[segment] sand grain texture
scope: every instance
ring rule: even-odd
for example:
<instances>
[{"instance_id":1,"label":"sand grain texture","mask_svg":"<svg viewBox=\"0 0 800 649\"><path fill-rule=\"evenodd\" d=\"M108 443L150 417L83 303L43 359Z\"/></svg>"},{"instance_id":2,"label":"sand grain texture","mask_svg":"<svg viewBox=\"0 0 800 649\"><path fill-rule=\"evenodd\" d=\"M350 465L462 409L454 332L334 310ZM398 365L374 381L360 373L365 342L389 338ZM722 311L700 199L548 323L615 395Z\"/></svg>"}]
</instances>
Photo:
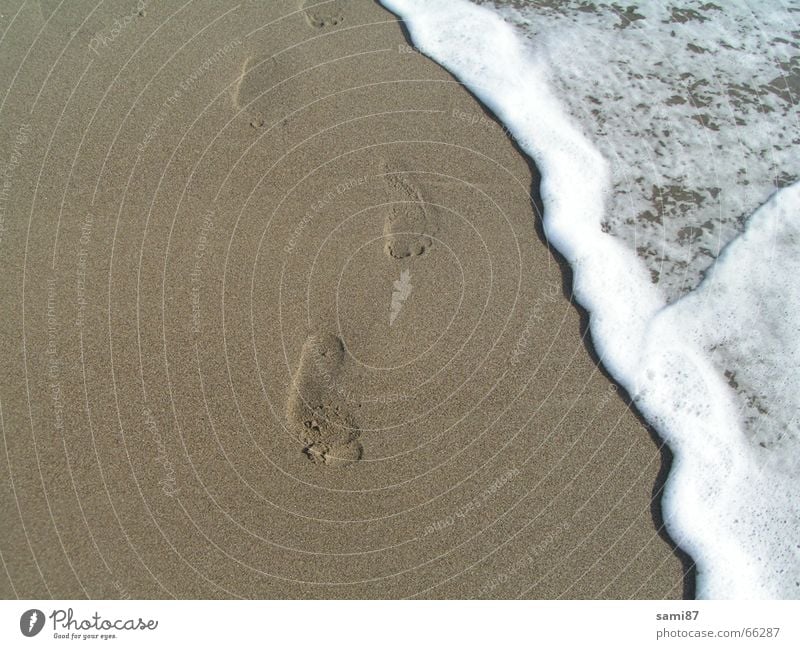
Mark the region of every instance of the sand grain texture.
<instances>
[{"instance_id":1,"label":"sand grain texture","mask_svg":"<svg viewBox=\"0 0 800 649\"><path fill-rule=\"evenodd\" d=\"M653 519L653 488L663 461L658 446L590 356L580 312L568 299L569 273L540 237L535 173L498 126L470 123L484 111L454 78L411 49L396 19L374 2L279 2L148 3L141 16L134 3L65 2L46 17L39 3L6 3L2 15L0 159L9 160L20 126L29 126L8 193L0 250L2 413L0 595L7 598L348 598L681 597L685 570Z\"/></svg>"}]
</instances>

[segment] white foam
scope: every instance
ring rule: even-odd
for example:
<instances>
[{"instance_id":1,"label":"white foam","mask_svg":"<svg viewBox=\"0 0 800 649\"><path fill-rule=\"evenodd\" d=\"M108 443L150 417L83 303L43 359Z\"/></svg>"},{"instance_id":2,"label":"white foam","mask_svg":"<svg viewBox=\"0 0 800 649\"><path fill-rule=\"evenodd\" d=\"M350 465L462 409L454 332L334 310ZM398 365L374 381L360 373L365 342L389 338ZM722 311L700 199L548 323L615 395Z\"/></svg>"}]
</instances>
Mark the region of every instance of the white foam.
<instances>
[{"instance_id":1,"label":"white foam","mask_svg":"<svg viewBox=\"0 0 800 649\"><path fill-rule=\"evenodd\" d=\"M685 543L701 561L705 597L796 597L800 594L800 488L796 479L800 462L800 430L797 419L800 396L800 294L797 284L800 268L800 182L780 191L748 220L746 231L728 246L697 289L658 314L648 328L643 364L637 375L638 397L644 414L654 420L671 447L680 449L682 462L670 479L674 491L667 500L671 518L686 519ZM689 518L679 509L689 506L696 513Z\"/></svg>"},{"instance_id":2,"label":"white foam","mask_svg":"<svg viewBox=\"0 0 800 649\"><path fill-rule=\"evenodd\" d=\"M664 498L664 520L672 537L697 561L699 597L800 597L800 549L798 545L800 487L791 479L800 459L800 436L795 418L800 403L797 366L800 314L800 293L790 280L798 276L798 220L800 216L800 185L782 190L749 220L746 232L729 245L699 288L666 307L667 301L685 290L670 294L651 281L651 274L622 231L611 234L608 209L621 204L618 171L636 166L636 151L624 144L625 164L610 167L589 126L565 108L564 86L556 82L554 51L563 55L558 65L570 66L569 35L561 31L533 44L507 21L509 9L495 10L462 0L383 0L384 5L405 20L415 46L451 71L497 115L541 170L546 234L574 268L574 294L590 313L592 337L604 364L629 391L672 448L675 458ZM602 78L603 56L594 65L558 74ZM687 136L679 144L686 149L674 163L702 154ZM626 106L599 102L609 116ZM615 131L606 133L612 152Z\"/></svg>"},{"instance_id":3,"label":"white foam","mask_svg":"<svg viewBox=\"0 0 800 649\"><path fill-rule=\"evenodd\" d=\"M800 178L798 92L800 77L800 45L797 13L779 3L748 0L727 0L723 7L701 0L641 0L624 11L619 4L566 0L555 3L509 3L490 6L514 26L538 59L548 62L549 80L563 106L612 166L612 189L604 220L604 227L639 254L667 300L673 300L697 286L704 271L727 243L742 231L745 219L770 197L777 184L785 186Z\"/></svg>"}]
</instances>

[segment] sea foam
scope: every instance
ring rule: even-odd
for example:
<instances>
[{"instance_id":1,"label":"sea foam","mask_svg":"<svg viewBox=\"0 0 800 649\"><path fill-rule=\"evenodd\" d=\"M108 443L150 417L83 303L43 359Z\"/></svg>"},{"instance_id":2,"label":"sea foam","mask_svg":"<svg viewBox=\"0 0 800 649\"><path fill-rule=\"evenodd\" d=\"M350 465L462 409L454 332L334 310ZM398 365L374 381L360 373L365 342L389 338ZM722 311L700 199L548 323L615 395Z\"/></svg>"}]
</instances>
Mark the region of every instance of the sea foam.
<instances>
[{"instance_id":1,"label":"sea foam","mask_svg":"<svg viewBox=\"0 0 800 649\"><path fill-rule=\"evenodd\" d=\"M712 18L690 8L676 15L670 6L647 2L607 25L600 9L585 17L538 7L526 13L505 6L480 6L464 0L381 0L406 23L415 46L449 70L493 111L541 170L545 235L574 268L574 295L589 312L592 338L603 363L628 391L671 448L674 458L663 501L664 521L672 537L698 563L697 596L709 598L800 597L800 488L794 477L800 464L799 408L800 292L793 281L800 269L800 185L791 183L797 178L796 107L779 92L756 93L756 108L721 100L715 106L712 90L703 95L700 118L695 120L698 92L689 95L689 107L668 97L670 79L693 73L687 71L705 51L734 49L732 56L715 64L713 76L727 91L749 92L738 71L744 61L769 84L774 62L764 52L785 57L795 48L794 39L771 38L768 30L791 29L782 10L762 19L763 30L747 31L748 6L716 32ZM655 32L635 34L627 42L621 32L647 18L648 9L655 17L666 11L670 20L653 20ZM684 199L679 209L664 210L664 193L647 187L668 187ZM630 97L606 79L617 56L616 80L630 80ZM657 42L661 57L652 57L653 42L662 36L681 45ZM589 96L585 90L596 78L604 88ZM594 44L594 59L587 58L582 43ZM698 195L697 187L707 187L714 202ZM737 142L736 151L725 150L725 143ZM775 192L774 178L787 187ZM680 131L671 140L669 126ZM659 255L646 254L656 244Z\"/></svg>"}]
</instances>

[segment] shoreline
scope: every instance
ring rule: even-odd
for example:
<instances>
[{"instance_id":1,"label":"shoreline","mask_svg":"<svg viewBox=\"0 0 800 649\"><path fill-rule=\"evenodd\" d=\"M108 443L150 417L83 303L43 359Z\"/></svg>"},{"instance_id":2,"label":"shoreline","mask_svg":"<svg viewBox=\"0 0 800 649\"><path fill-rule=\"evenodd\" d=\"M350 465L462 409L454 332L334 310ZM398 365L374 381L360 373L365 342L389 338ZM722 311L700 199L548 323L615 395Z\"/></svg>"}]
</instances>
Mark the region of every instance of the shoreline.
<instances>
[{"instance_id":1,"label":"shoreline","mask_svg":"<svg viewBox=\"0 0 800 649\"><path fill-rule=\"evenodd\" d=\"M210 10L187 11L181 26L167 21L166 10L149 5L116 37L76 91L83 43L116 17L97 15L65 50L72 72L58 68L30 117L32 137L17 168L9 212L33 219L5 220L2 345L12 379L0 386L8 460L0 470L2 511L10 523L0 540L7 575L0 579L2 597L259 598L678 598L691 595L692 572L656 517L669 455L601 367L587 336L588 315L570 298L571 271L542 235L537 170L503 130L453 117L464 113L499 122L440 66L413 51L402 24L375 2L331 3L334 13L307 17L290 1L264 7L246 4L203 32L219 16ZM196 80L191 92L174 103L143 150L136 149L173 87L226 42L242 42ZM17 88L39 88L56 54L35 47L2 115L30 110L30 95ZM47 36L63 44L88 11L79 4L49 22ZM60 409L54 414L47 378L51 285ZM118 82L118 90L103 99L110 79L155 29L161 29ZM20 60L11 55L0 71L8 85ZM19 190L42 174L36 194ZM76 301L76 268L82 280Z\"/></svg>"}]
</instances>

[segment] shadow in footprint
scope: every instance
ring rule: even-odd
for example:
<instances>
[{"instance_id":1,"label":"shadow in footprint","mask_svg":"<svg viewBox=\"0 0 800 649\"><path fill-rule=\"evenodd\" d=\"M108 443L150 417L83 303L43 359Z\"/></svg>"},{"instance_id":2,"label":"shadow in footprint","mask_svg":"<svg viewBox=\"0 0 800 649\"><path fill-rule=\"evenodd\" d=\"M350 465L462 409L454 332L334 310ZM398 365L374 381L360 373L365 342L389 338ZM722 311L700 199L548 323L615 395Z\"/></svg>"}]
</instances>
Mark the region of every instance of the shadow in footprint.
<instances>
[{"instance_id":1,"label":"shadow in footprint","mask_svg":"<svg viewBox=\"0 0 800 649\"><path fill-rule=\"evenodd\" d=\"M341 339L332 335L309 336L304 344L298 368L293 379L287 404L287 420L292 432L303 443L303 453L314 463L334 466L350 464L362 458L363 449L359 441L360 432L352 412L352 406L339 397L336 386L345 362L345 352Z\"/></svg>"}]
</instances>

